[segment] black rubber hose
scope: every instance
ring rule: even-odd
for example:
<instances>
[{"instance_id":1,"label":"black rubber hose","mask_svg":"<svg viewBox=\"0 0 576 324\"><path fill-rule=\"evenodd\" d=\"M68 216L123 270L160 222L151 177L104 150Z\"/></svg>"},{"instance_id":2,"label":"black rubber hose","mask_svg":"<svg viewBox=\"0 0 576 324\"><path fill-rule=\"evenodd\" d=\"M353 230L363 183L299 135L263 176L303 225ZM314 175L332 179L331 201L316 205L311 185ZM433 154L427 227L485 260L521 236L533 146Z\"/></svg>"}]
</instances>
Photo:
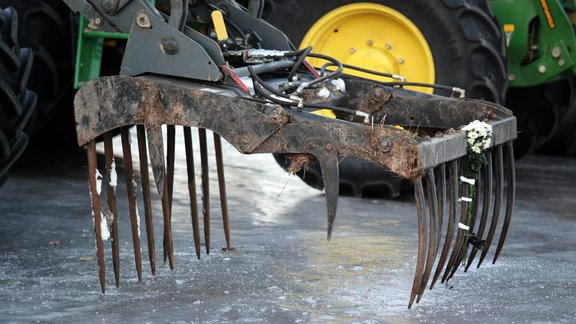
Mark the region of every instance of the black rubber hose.
<instances>
[{"instance_id":1,"label":"black rubber hose","mask_svg":"<svg viewBox=\"0 0 576 324\"><path fill-rule=\"evenodd\" d=\"M312 46L308 46L308 47L304 49L298 58L291 70L288 76L288 80L291 81L298 70L303 63L305 59L312 50Z\"/></svg>"}]
</instances>

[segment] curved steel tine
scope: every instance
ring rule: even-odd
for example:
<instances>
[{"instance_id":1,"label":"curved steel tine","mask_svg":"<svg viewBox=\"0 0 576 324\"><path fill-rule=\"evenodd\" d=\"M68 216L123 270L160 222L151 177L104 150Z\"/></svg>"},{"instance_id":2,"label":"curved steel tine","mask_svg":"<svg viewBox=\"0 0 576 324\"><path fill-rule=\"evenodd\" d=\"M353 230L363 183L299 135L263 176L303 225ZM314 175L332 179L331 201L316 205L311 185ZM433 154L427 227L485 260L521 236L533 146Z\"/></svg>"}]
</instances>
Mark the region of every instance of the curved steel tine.
<instances>
[{"instance_id":1,"label":"curved steel tine","mask_svg":"<svg viewBox=\"0 0 576 324\"><path fill-rule=\"evenodd\" d=\"M486 160L487 162L484 166L482 176L483 174L483 180L482 184L483 188L483 195L482 210L479 224L477 234L477 238L480 242L483 237L488 218L488 215L491 208L492 195L493 187L493 169L492 152L487 150L486 155ZM471 251L464 271L466 272L471 265L479 249L473 248Z\"/></svg>"},{"instance_id":2,"label":"curved steel tine","mask_svg":"<svg viewBox=\"0 0 576 324\"><path fill-rule=\"evenodd\" d=\"M438 207L437 205L438 201L434 169L429 169L426 176L426 190L429 209L429 229L428 249L425 268L417 295L416 303L418 303L422 297L429 279L435 260L437 253L437 242L440 240L436 229L438 221Z\"/></svg>"},{"instance_id":3,"label":"curved steel tine","mask_svg":"<svg viewBox=\"0 0 576 324\"><path fill-rule=\"evenodd\" d=\"M499 217L500 210L502 198L503 184L503 168L504 170L503 162L503 158L502 145L498 145L495 149L495 176L496 182L494 204L494 208L490 226L486 239L486 244L484 249L481 254L480 258L478 262L477 267L478 269L480 267L489 250L497 225Z\"/></svg>"},{"instance_id":4,"label":"curved steel tine","mask_svg":"<svg viewBox=\"0 0 576 324\"><path fill-rule=\"evenodd\" d=\"M506 238L510 224L515 197L515 166L513 148L513 142L508 142L505 147L507 182L507 197L506 206L505 217L501 232L500 237L495 254L493 261L495 263L500 253Z\"/></svg>"},{"instance_id":5,"label":"curved steel tine","mask_svg":"<svg viewBox=\"0 0 576 324\"><path fill-rule=\"evenodd\" d=\"M113 184L113 181L117 181L116 178L114 157L112 141L112 134L108 133L103 134L105 154L105 165L107 181L106 180L107 201L108 207L112 217L112 221L110 233L114 275L116 287L119 287L120 260L119 255L118 224L118 218L116 196L115 190L116 184Z\"/></svg>"},{"instance_id":6,"label":"curved steel tine","mask_svg":"<svg viewBox=\"0 0 576 324\"><path fill-rule=\"evenodd\" d=\"M174 176L175 154L175 125L167 125L167 145L166 172L167 192L168 196L167 201L170 211L172 210L173 190ZM166 262L167 257L173 257L173 253L169 251L174 248L170 242L170 249L164 249L164 262ZM169 233L171 237L171 228L169 232L165 230L165 234L164 241L168 241L172 242L172 238L166 237ZM164 226L171 225L171 211L166 218L168 223L165 222ZM174 261L170 261L171 266Z\"/></svg>"},{"instance_id":7,"label":"curved steel tine","mask_svg":"<svg viewBox=\"0 0 576 324\"><path fill-rule=\"evenodd\" d=\"M458 180L458 161L456 160L450 162L449 175L449 181L450 185L449 192L449 211L448 220L445 237L444 244L436 270L431 283L430 288L431 290L433 288L443 269L447 259L451 244L452 240L454 223L456 218L456 206L458 198L457 196Z\"/></svg>"},{"instance_id":8,"label":"curved steel tine","mask_svg":"<svg viewBox=\"0 0 576 324\"><path fill-rule=\"evenodd\" d=\"M207 143L206 130L202 128L198 128L200 148L201 160L201 170L202 192L203 219L204 223L204 230L205 242L206 254L209 254L210 246L210 196L209 183L208 160L208 154Z\"/></svg>"},{"instance_id":9,"label":"curved steel tine","mask_svg":"<svg viewBox=\"0 0 576 324\"><path fill-rule=\"evenodd\" d=\"M443 163L438 166L438 177L436 177L437 182L436 186L437 192L436 194L437 198L438 215L437 220L437 227L436 246L435 248L437 252L440 245L444 213L444 206L446 199L446 165L447 164Z\"/></svg>"},{"instance_id":10,"label":"curved steel tine","mask_svg":"<svg viewBox=\"0 0 576 324\"><path fill-rule=\"evenodd\" d=\"M100 194L97 189L97 184L99 173L97 169L97 161L95 145L95 141L90 141L87 145L88 173L92 207L92 211L94 220L94 227L96 236L97 258L99 269L99 280L102 293L105 293L105 271L104 248L101 232L101 217Z\"/></svg>"},{"instance_id":11,"label":"curved steel tine","mask_svg":"<svg viewBox=\"0 0 576 324\"><path fill-rule=\"evenodd\" d=\"M410 309L412 305L420 287L423 272L426 253L427 234L426 233L426 221L424 207L424 191L421 177L413 181L415 194L418 219L418 252L416 268L408 306Z\"/></svg>"},{"instance_id":12,"label":"curved steel tine","mask_svg":"<svg viewBox=\"0 0 576 324\"><path fill-rule=\"evenodd\" d=\"M481 172L479 179L476 180L474 185L477 189L475 193L471 198L473 199L472 214L470 218L470 223L466 225L469 226L468 234L464 232L464 238L460 253L458 255L455 265L452 270L448 278L449 279L454 275L458 268L459 264L463 263L464 258L467 256L469 244L469 237L465 236L473 233L479 208L479 204L478 193L483 185L481 181L482 177L482 173ZM473 185L467 184L468 189ZM466 207L466 214L468 209ZM468 264L464 261L465 265ZM467 206L469 203L466 203Z\"/></svg>"},{"instance_id":13,"label":"curved steel tine","mask_svg":"<svg viewBox=\"0 0 576 324\"><path fill-rule=\"evenodd\" d=\"M455 242L447 265L441 281L443 283L448 279L454 267L458 267L457 260L461 252L464 240L464 230L459 228L458 228ZM460 223L465 224L467 215L467 202L461 202L460 215ZM462 183L459 187L460 197L466 195L467 191L467 187L465 183ZM460 170L464 170L464 160L462 159L460 164L461 166Z\"/></svg>"},{"instance_id":14,"label":"curved steel tine","mask_svg":"<svg viewBox=\"0 0 576 324\"><path fill-rule=\"evenodd\" d=\"M221 138L219 134L213 133L214 144L216 161L219 190L221 207L223 224L224 231L226 242L226 250L229 251L233 249L232 247L230 235L229 217L228 210L226 189L224 169L223 162L222 149Z\"/></svg>"},{"instance_id":15,"label":"curved steel tine","mask_svg":"<svg viewBox=\"0 0 576 324\"><path fill-rule=\"evenodd\" d=\"M188 182L188 186L191 214L191 220L196 254L198 259L200 259L200 235L199 222L198 207L196 187L195 176L195 172L193 152L192 136L191 127L184 126L183 131L185 143L185 148Z\"/></svg>"},{"instance_id":16,"label":"curved steel tine","mask_svg":"<svg viewBox=\"0 0 576 324\"><path fill-rule=\"evenodd\" d=\"M145 221L147 238L147 242L149 258L152 275L155 275L155 264L156 256L154 238L154 232L152 212L152 208L150 186L150 181L148 167L148 156L146 144L146 136L145 127L142 125L136 125L139 152L140 168L143 198L145 213Z\"/></svg>"},{"instance_id":17,"label":"curved steel tine","mask_svg":"<svg viewBox=\"0 0 576 324\"><path fill-rule=\"evenodd\" d=\"M136 271L137 271L138 280L142 282L142 264L141 255L139 219L136 202L136 191L135 182L133 174L133 165L132 160L129 127L123 127L121 130L121 138L122 142L126 184L128 193L128 201L132 234L133 245L134 249Z\"/></svg>"}]
</instances>

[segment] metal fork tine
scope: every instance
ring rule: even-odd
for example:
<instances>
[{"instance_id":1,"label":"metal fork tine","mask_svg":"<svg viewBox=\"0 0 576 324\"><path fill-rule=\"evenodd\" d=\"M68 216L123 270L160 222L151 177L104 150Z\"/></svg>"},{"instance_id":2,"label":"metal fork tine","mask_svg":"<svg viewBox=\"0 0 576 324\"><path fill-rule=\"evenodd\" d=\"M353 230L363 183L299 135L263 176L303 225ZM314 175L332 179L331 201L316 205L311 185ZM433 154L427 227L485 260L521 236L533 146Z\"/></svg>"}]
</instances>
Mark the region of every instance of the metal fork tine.
<instances>
[{"instance_id":1,"label":"metal fork tine","mask_svg":"<svg viewBox=\"0 0 576 324\"><path fill-rule=\"evenodd\" d=\"M150 161L158 191L161 197L163 217L163 245L164 263L166 260L166 256L168 256L171 270L173 270L173 253L172 249L171 216L171 207L169 199L168 189L164 159L164 141L161 127L147 127L146 131L148 143Z\"/></svg>"},{"instance_id":2,"label":"metal fork tine","mask_svg":"<svg viewBox=\"0 0 576 324\"><path fill-rule=\"evenodd\" d=\"M506 206L505 217L501 232L500 237L495 254L493 261L495 263L500 253L506 238L510 224L515 197L515 166L513 148L513 142L508 142L505 147L507 182L507 197Z\"/></svg>"},{"instance_id":3,"label":"metal fork tine","mask_svg":"<svg viewBox=\"0 0 576 324\"><path fill-rule=\"evenodd\" d=\"M166 185L168 197L167 202L170 208L170 212L172 210L173 190L174 176L175 154L175 125L167 125L167 140L166 175L167 187ZM164 249L164 263L170 254L168 249ZM167 216L168 223L171 227L171 212ZM172 239L165 237L164 240L172 241ZM171 234L171 231L165 231L165 234Z\"/></svg>"},{"instance_id":4,"label":"metal fork tine","mask_svg":"<svg viewBox=\"0 0 576 324\"><path fill-rule=\"evenodd\" d=\"M444 213L444 206L446 199L446 164L442 163L438 168L438 172L439 174L437 178L437 184L436 186L437 190L437 194L436 194L438 202L437 203L438 210L437 225L437 233L436 246L435 248L437 252L440 245Z\"/></svg>"},{"instance_id":5,"label":"metal fork tine","mask_svg":"<svg viewBox=\"0 0 576 324\"><path fill-rule=\"evenodd\" d=\"M156 250L155 252L154 232L152 210L152 204L149 173L148 166L148 154L147 150L145 126L141 125L136 125L137 133L138 147L139 153L140 169L145 216L145 220L147 239L148 252L152 276L155 276L156 272L155 270Z\"/></svg>"},{"instance_id":6,"label":"metal fork tine","mask_svg":"<svg viewBox=\"0 0 576 324\"><path fill-rule=\"evenodd\" d=\"M441 281L443 283L448 279L454 267L458 267L457 260L461 252L462 247L464 239L464 230L459 228L458 227L456 239L450 257ZM466 223L467 211L467 202L461 202L460 206L460 223ZM467 192L467 187L465 183L462 183L459 187L460 197L465 196ZM465 169L464 165L465 161L461 159L461 170Z\"/></svg>"},{"instance_id":7,"label":"metal fork tine","mask_svg":"<svg viewBox=\"0 0 576 324\"><path fill-rule=\"evenodd\" d=\"M470 223L466 225L468 225L470 229L469 229L468 233L473 233L473 229L474 229L477 216L479 209L479 200L477 196L480 189L483 185L481 181L481 176L476 180L475 185L477 189L476 193L476 197L470 197L473 198L472 214L470 219ZM464 233L464 238L460 253L459 253L455 263L455 265L452 269L450 274L448 278L449 279L454 275L458 268L458 265L462 263L468 252L469 243L468 242L469 238L466 237L466 233ZM468 213L468 208L466 208L466 213ZM469 187L470 185L466 185Z\"/></svg>"},{"instance_id":8,"label":"metal fork tine","mask_svg":"<svg viewBox=\"0 0 576 324\"><path fill-rule=\"evenodd\" d=\"M107 182L106 180L107 200L109 210L113 218L111 226L111 242L113 265L114 274L116 287L119 287L119 280L120 266L119 251L118 228L118 218L116 198L115 189L115 185L112 185L112 181L116 181L115 166L112 142L112 135L106 132L103 136L104 140L105 154L105 163Z\"/></svg>"},{"instance_id":9,"label":"metal fork tine","mask_svg":"<svg viewBox=\"0 0 576 324\"><path fill-rule=\"evenodd\" d=\"M132 160L129 127L125 127L121 129L121 138L122 142L125 171L126 184L128 193L128 200L130 216L132 235L135 259L135 264L139 282L142 280L142 265L141 254L139 220L136 203L136 194L135 181L133 175L133 165Z\"/></svg>"},{"instance_id":10,"label":"metal fork tine","mask_svg":"<svg viewBox=\"0 0 576 324\"><path fill-rule=\"evenodd\" d=\"M503 183L503 157L502 146L498 145L495 149L495 174L496 182L494 204L494 208L490 226L486 239L486 244L484 249L481 254L477 267L478 268L480 267L489 250L490 245L494 236L498 221L499 217L501 203L502 199Z\"/></svg>"},{"instance_id":11,"label":"metal fork tine","mask_svg":"<svg viewBox=\"0 0 576 324\"><path fill-rule=\"evenodd\" d=\"M450 165L449 172L449 180L450 184L449 195L449 209L448 222L446 230L446 234L444 244L440 258L432 281L430 287L432 289L443 269L447 259L451 244L453 233L453 225L455 221L456 215L457 194L458 180L457 173L458 175L458 161L452 161Z\"/></svg>"},{"instance_id":12,"label":"metal fork tine","mask_svg":"<svg viewBox=\"0 0 576 324\"><path fill-rule=\"evenodd\" d=\"M210 197L209 182L208 163L207 140L206 134L206 130L202 128L198 128L199 136L200 147L201 161L201 169L202 191L202 204L203 208L204 230L206 254L209 254L210 246Z\"/></svg>"},{"instance_id":13,"label":"metal fork tine","mask_svg":"<svg viewBox=\"0 0 576 324\"><path fill-rule=\"evenodd\" d=\"M338 204L339 186L339 177L338 158L336 154L318 154L316 156L320 165L324 187L327 209L327 240L331 239L336 217L336 213Z\"/></svg>"},{"instance_id":14,"label":"metal fork tine","mask_svg":"<svg viewBox=\"0 0 576 324\"><path fill-rule=\"evenodd\" d=\"M493 187L493 169L492 152L487 150L486 155L486 160L487 162L484 166L482 175L483 179L483 195L482 210L479 224L478 228L477 235L478 240L482 240L487 222L489 212L491 208L492 195ZM475 257L477 255L478 249L474 248L471 251L464 271L466 272L472 264Z\"/></svg>"},{"instance_id":15,"label":"metal fork tine","mask_svg":"<svg viewBox=\"0 0 576 324\"><path fill-rule=\"evenodd\" d=\"M186 126L183 127L184 134L186 158L187 167L188 183L188 187L190 203L191 213L191 218L193 231L193 235L195 247L195 251L198 259L200 259L200 235L199 222L198 207L196 187L195 176L195 172L193 152L192 135L191 128Z\"/></svg>"},{"instance_id":16,"label":"metal fork tine","mask_svg":"<svg viewBox=\"0 0 576 324\"><path fill-rule=\"evenodd\" d=\"M168 187L167 181L163 181L162 195L161 199L162 205L164 226L163 229L164 239L163 237L164 258L164 262L166 261L166 257L168 258L170 269L173 270L174 268L173 245L172 239L171 218L171 205L169 200Z\"/></svg>"},{"instance_id":17,"label":"metal fork tine","mask_svg":"<svg viewBox=\"0 0 576 324\"><path fill-rule=\"evenodd\" d=\"M213 133L215 152L219 190L223 224L226 242L226 248L229 252L232 248L230 234L229 217L228 212L227 199L225 179L223 161L222 150L221 137L217 133Z\"/></svg>"},{"instance_id":18,"label":"metal fork tine","mask_svg":"<svg viewBox=\"0 0 576 324\"><path fill-rule=\"evenodd\" d=\"M414 186L418 219L418 253L415 273L409 301L408 308L411 308L412 305L420 287L426 254L427 233L426 235L426 221L424 207L424 191L421 177L417 179L413 181Z\"/></svg>"},{"instance_id":19,"label":"metal fork tine","mask_svg":"<svg viewBox=\"0 0 576 324\"><path fill-rule=\"evenodd\" d=\"M429 207L429 229L428 250L426 260L425 270L418 291L416 302L417 304L423 295L433 267L437 253L437 242L440 240L436 229L438 221L438 207L437 205L438 201L434 169L429 169L427 173L426 184L427 199Z\"/></svg>"},{"instance_id":20,"label":"metal fork tine","mask_svg":"<svg viewBox=\"0 0 576 324\"><path fill-rule=\"evenodd\" d=\"M95 141L90 141L87 145L87 154L89 174L89 184L91 195L92 208L96 238L97 256L97 260L99 268L99 280L102 293L105 293L105 271L104 248L101 233L101 221L102 213L101 215L100 196L97 187L97 178L98 174L97 165L97 161L95 145Z\"/></svg>"}]
</instances>

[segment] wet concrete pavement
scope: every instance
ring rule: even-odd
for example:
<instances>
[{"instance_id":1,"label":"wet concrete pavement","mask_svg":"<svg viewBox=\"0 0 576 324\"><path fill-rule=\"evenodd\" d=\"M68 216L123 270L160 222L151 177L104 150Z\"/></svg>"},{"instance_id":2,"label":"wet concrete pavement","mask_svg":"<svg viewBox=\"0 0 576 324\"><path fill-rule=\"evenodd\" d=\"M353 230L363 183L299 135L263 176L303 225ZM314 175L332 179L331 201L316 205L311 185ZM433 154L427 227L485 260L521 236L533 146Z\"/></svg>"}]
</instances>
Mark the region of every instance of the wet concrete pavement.
<instances>
[{"instance_id":1,"label":"wet concrete pavement","mask_svg":"<svg viewBox=\"0 0 576 324\"><path fill-rule=\"evenodd\" d=\"M103 296L99 289L84 153L31 152L22 159L0 191L0 322L199 322L203 323L392 322L576 322L576 159L534 156L519 161L517 168L518 179L516 208L506 245L498 262L457 274L447 285L439 285L426 293L420 303L408 311L407 306L416 259L417 233L414 201L410 198L392 201L341 197L334 235L330 243L325 240L325 203L322 193L308 187L295 177L290 177L277 166L270 155L244 156L225 145L225 159L234 252L221 251L225 244L220 220L218 197L213 195L212 246L210 253L197 260L194 252L182 156L177 165L173 223L176 266L174 271L160 264L155 278L150 274L149 263L145 261L143 283L137 283L127 215L121 219L121 287L114 288L108 241L107 246L107 291ZM155 204L157 259L161 258L161 212ZM217 192L216 175L212 172L212 191ZM143 240L143 254L147 260L146 244Z\"/></svg>"}]
</instances>

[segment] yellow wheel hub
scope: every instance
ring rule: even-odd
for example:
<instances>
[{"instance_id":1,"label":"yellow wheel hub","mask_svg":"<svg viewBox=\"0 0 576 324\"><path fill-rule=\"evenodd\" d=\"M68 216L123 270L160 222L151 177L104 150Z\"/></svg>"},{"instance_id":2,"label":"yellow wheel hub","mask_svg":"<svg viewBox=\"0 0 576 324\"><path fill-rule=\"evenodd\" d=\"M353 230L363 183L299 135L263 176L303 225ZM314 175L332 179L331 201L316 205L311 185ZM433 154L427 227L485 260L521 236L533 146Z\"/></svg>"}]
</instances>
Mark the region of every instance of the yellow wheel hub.
<instances>
[{"instance_id":1,"label":"yellow wheel hub","mask_svg":"<svg viewBox=\"0 0 576 324\"><path fill-rule=\"evenodd\" d=\"M376 71L401 75L409 82L415 82L434 83L435 77L434 63L431 51L426 40L418 28L407 18L401 13L386 6L370 3L357 3L340 7L326 14L313 25L302 40L300 47L314 46L313 52L321 53L335 57L343 63L357 66ZM385 82L395 81L389 78L373 75L348 69L344 69L346 73ZM318 67L327 62L317 59L310 59L310 63ZM433 92L431 88L413 88L420 91Z\"/></svg>"}]
</instances>

